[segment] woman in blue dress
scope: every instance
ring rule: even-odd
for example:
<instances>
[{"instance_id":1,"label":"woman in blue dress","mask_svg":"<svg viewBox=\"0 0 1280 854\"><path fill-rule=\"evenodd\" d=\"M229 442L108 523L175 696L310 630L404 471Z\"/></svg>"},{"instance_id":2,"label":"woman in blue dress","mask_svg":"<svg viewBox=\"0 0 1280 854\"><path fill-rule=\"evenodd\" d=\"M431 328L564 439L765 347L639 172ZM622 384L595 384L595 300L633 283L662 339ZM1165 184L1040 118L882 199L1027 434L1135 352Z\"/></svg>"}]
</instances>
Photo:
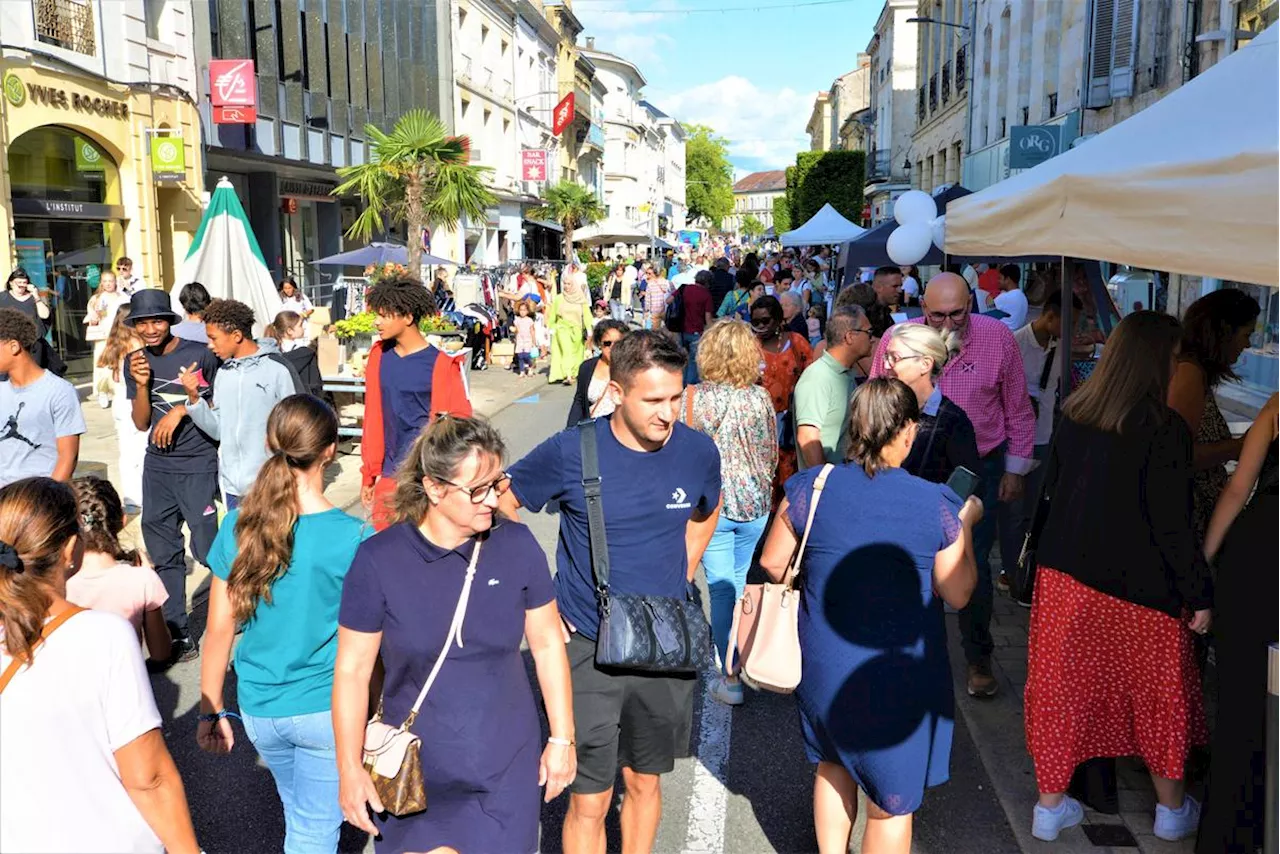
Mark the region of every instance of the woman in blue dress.
<instances>
[{"instance_id":1,"label":"woman in blue dress","mask_svg":"<svg viewBox=\"0 0 1280 854\"><path fill-rule=\"evenodd\" d=\"M537 850L541 785L548 801L560 794L576 774L570 670L548 566L542 549L525 525L493 518L500 497L511 485L501 466L505 448L497 431L483 420L441 416L423 431L400 469L394 503L398 522L361 545L345 579L340 610L333 711L339 773L339 799L347 821L379 836L377 852L461 852L465 854L529 854ZM379 652L385 671L381 700L383 722L396 727L406 720L438 657L446 656L410 730L421 738L421 765L426 787L427 811L401 817L382 814L372 822L367 811L384 812L369 775L361 763L370 681ZM549 721L550 737L543 743L535 702L520 652L522 636L528 639ZM464 617L457 641L444 650L460 601ZM472 587L466 585L469 563L479 547Z\"/></svg>"},{"instance_id":2,"label":"woman in blue dress","mask_svg":"<svg viewBox=\"0 0 1280 854\"><path fill-rule=\"evenodd\" d=\"M899 468L910 452L920 416L916 395L898 379L880 378L864 383L852 397L849 430L850 462L831 468L817 506L801 566L802 604L799 621L803 674L796 693L808 759L817 765L814 792L814 825L821 854L846 853L857 809L857 788L869 797L863 852L910 852L912 814L920 806L925 788L947 782L954 711L942 602L963 608L977 582L971 533L983 510L975 497L963 503L951 489L916 477ZM780 581L806 527L818 468L792 476L762 553L761 564L774 579Z\"/></svg>"}]
</instances>

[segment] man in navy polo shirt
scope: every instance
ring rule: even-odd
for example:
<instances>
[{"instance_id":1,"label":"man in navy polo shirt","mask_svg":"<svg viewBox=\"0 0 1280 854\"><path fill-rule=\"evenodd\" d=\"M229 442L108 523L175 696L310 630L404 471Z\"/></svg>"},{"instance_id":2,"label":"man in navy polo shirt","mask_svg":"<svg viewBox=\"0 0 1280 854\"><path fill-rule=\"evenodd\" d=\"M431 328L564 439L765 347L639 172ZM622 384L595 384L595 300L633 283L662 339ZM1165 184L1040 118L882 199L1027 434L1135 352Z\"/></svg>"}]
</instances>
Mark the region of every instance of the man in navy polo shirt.
<instances>
[{"instance_id":1,"label":"man in navy polo shirt","mask_svg":"<svg viewBox=\"0 0 1280 854\"><path fill-rule=\"evenodd\" d=\"M675 757L688 751L696 676L651 674L598 668L594 660L599 617L591 559L579 437L576 427L551 437L511 468L512 486L501 506L512 517L521 505L537 511L553 500L561 505L556 584L558 601L566 625L573 684L578 767L564 828L563 848L566 854L603 854L606 844L605 821L619 764L626 788L621 820L625 851L651 851L662 812L660 775L673 770ZM617 405L612 415L595 421L610 569L610 588L623 593L683 597L715 528L721 503L720 458L712 439L678 422L686 354L667 334L653 331L636 331L613 346L608 391Z\"/></svg>"}]
</instances>

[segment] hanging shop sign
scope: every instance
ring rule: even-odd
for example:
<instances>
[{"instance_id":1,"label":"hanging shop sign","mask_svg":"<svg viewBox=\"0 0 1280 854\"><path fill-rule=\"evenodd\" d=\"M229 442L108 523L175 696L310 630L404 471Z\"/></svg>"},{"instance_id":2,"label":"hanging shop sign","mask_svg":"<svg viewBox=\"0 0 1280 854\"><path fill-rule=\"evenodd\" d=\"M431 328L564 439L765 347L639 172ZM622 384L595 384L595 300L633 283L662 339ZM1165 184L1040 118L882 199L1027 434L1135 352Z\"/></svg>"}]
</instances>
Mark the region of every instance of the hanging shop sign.
<instances>
[{"instance_id":1,"label":"hanging shop sign","mask_svg":"<svg viewBox=\"0 0 1280 854\"><path fill-rule=\"evenodd\" d=\"M185 153L181 137L175 136L157 136L151 140L151 162L154 181L158 182L167 181L182 181L185 177Z\"/></svg>"},{"instance_id":2,"label":"hanging shop sign","mask_svg":"<svg viewBox=\"0 0 1280 854\"><path fill-rule=\"evenodd\" d=\"M291 179L280 179L278 184L280 197L292 197L300 199L330 202L338 202L337 198L332 195L335 185L322 182Z\"/></svg>"},{"instance_id":3,"label":"hanging shop sign","mask_svg":"<svg viewBox=\"0 0 1280 854\"><path fill-rule=\"evenodd\" d=\"M1035 126L1024 125L1010 127L1009 154L1009 169L1022 169L1031 168L1057 155L1060 147L1060 128L1056 126Z\"/></svg>"},{"instance_id":4,"label":"hanging shop sign","mask_svg":"<svg viewBox=\"0 0 1280 854\"><path fill-rule=\"evenodd\" d=\"M251 124L256 122L256 73L253 59L238 60L213 60L209 62L211 104L213 108L213 121L218 124Z\"/></svg>"},{"instance_id":5,"label":"hanging shop sign","mask_svg":"<svg viewBox=\"0 0 1280 854\"><path fill-rule=\"evenodd\" d=\"M125 102L46 85L25 82L11 72L4 76L2 85L5 101L13 107L18 108L29 104L77 112L107 118L128 119L129 109Z\"/></svg>"},{"instance_id":6,"label":"hanging shop sign","mask_svg":"<svg viewBox=\"0 0 1280 854\"><path fill-rule=\"evenodd\" d=\"M556 105L553 111L553 121L552 130L554 135L559 135L573 122L575 115L575 94L571 91Z\"/></svg>"},{"instance_id":7,"label":"hanging shop sign","mask_svg":"<svg viewBox=\"0 0 1280 854\"><path fill-rule=\"evenodd\" d=\"M522 149L521 154L521 168L522 180L526 181L541 182L547 180L547 172L548 152L544 149Z\"/></svg>"}]
</instances>

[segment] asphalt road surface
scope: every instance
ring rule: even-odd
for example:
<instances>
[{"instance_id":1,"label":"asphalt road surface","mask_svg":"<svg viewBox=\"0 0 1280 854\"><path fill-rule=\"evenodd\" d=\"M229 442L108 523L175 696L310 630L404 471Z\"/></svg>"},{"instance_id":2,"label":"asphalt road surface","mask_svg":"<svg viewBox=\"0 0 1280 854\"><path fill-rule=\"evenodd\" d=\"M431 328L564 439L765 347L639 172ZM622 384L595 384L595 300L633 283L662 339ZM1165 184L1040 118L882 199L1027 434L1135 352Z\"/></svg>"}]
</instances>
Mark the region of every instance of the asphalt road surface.
<instances>
[{"instance_id":1,"label":"asphalt road surface","mask_svg":"<svg viewBox=\"0 0 1280 854\"><path fill-rule=\"evenodd\" d=\"M698 702L690 757L679 760L675 771L663 779L664 813L655 851L724 854L796 853L816 851L811 814L812 768L806 763L793 699L784 696L749 692L745 706L731 710L702 695ZM195 743L199 672L197 661L152 676L156 699L166 723L165 736L183 777L200 844L211 854L269 854L282 850L284 832L281 809L272 779L237 723L235 748L229 756L215 757L200 752ZM957 720L951 763L952 781L929 792L916 818L913 850L922 854L1015 854L1019 849L962 720ZM572 394L568 388L535 384L529 397L510 405L493 419L506 439L512 462L563 426ZM543 811L542 852L560 852L560 826L567 801L563 796ZM553 567L558 518L550 513L522 515L546 551ZM364 835L345 826L340 851L373 851L373 846ZM204 619L203 595L197 594L192 629L201 631ZM610 822L610 851L620 850L616 812ZM227 701L234 708L234 675L228 677Z\"/></svg>"}]
</instances>

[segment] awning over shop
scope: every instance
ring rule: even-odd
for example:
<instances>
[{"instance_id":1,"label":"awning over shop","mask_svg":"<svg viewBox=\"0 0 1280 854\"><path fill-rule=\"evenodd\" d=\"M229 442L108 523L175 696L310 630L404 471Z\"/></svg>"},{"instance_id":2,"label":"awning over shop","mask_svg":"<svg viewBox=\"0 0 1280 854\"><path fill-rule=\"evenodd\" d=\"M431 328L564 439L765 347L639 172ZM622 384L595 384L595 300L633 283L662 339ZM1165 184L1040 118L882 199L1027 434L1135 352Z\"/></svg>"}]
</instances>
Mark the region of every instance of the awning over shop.
<instances>
[{"instance_id":1,"label":"awning over shop","mask_svg":"<svg viewBox=\"0 0 1280 854\"><path fill-rule=\"evenodd\" d=\"M1066 153L948 206L944 241L949 254L972 256L1056 255L1105 260L1150 269L1280 286L1276 249L1280 239L1280 86L1277 75L1279 32L1274 24L1250 43L1146 109Z\"/></svg>"},{"instance_id":2,"label":"awning over shop","mask_svg":"<svg viewBox=\"0 0 1280 854\"><path fill-rule=\"evenodd\" d=\"M548 221L530 219L526 218L524 221L527 225L532 225L559 233L563 233L564 230L562 226L556 223Z\"/></svg>"},{"instance_id":3,"label":"awning over shop","mask_svg":"<svg viewBox=\"0 0 1280 854\"><path fill-rule=\"evenodd\" d=\"M607 245L616 243L631 244L648 244L651 238L649 234L628 223L607 218L603 221L574 230L573 239L575 244L588 245Z\"/></svg>"}]
</instances>

